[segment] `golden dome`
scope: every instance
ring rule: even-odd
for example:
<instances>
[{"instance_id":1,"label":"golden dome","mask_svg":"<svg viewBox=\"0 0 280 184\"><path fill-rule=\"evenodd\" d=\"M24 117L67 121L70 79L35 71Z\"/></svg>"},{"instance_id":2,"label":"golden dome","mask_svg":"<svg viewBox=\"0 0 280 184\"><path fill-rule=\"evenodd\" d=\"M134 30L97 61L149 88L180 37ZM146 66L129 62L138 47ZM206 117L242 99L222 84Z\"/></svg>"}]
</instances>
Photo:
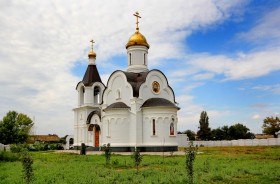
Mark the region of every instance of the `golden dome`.
<instances>
[{"instance_id":1,"label":"golden dome","mask_svg":"<svg viewBox=\"0 0 280 184\"><path fill-rule=\"evenodd\" d=\"M135 45L146 46L148 48L149 48L149 44L147 42L145 37L138 31L136 31L129 39L127 45L126 43L126 48L130 47L131 46L137 46Z\"/></svg>"},{"instance_id":2,"label":"golden dome","mask_svg":"<svg viewBox=\"0 0 280 184\"><path fill-rule=\"evenodd\" d=\"M88 55L89 58L96 58L96 53L91 49Z\"/></svg>"}]
</instances>

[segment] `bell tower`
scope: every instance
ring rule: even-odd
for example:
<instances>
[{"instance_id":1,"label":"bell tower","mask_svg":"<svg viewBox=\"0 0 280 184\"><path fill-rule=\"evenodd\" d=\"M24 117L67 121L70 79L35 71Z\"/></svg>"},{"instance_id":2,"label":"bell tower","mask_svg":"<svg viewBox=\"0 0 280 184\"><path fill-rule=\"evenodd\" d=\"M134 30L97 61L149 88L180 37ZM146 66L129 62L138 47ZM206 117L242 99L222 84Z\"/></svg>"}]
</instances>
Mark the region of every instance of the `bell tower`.
<instances>
[{"instance_id":1,"label":"bell tower","mask_svg":"<svg viewBox=\"0 0 280 184\"><path fill-rule=\"evenodd\" d=\"M91 39L91 48L88 54L88 64L87 69L82 80L77 84L76 89L78 93L78 103L77 107L73 109L74 113L74 146L79 147L83 142L87 146L91 146L95 147L95 146L99 145L99 133L100 127L98 127L101 120L100 109L102 101L102 95L105 89L105 86L102 81L99 74L96 64L96 54L93 49L93 45L95 42Z\"/></svg>"}]
</instances>

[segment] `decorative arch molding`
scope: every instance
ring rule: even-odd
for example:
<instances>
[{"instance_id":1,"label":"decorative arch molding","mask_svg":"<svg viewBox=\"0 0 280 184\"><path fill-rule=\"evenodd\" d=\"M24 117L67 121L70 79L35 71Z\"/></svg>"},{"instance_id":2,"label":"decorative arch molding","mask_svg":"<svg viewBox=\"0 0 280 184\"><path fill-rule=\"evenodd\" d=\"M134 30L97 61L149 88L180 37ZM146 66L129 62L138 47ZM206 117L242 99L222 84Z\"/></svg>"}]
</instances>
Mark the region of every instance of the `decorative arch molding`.
<instances>
[{"instance_id":1,"label":"decorative arch molding","mask_svg":"<svg viewBox=\"0 0 280 184\"><path fill-rule=\"evenodd\" d=\"M76 86L76 87L77 92L82 84L85 88L85 86L81 80Z\"/></svg>"},{"instance_id":2,"label":"decorative arch molding","mask_svg":"<svg viewBox=\"0 0 280 184\"><path fill-rule=\"evenodd\" d=\"M142 89L149 87L151 85L149 81L149 77L150 78L154 76L161 79L159 80L162 82L163 86L161 86L161 89L167 93L170 98L169 100L173 102L174 103L176 103L175 99L175 95L173 90L169 85L167 78L160 70L154 69L148 72L146 79L141 85L139 89L139 98L146 100L148 99L144 99L143 93L140 92L144 90Z\"/></svg>"},{"instance_id":3,"label":"decorative arch molding","mask_svg":"<svg viewBox=\"0 0 280 184\"><path fill-rule=\"evenodd\" d=\"M133 90L131 85L127 82L127 78L123 71L118 70L114 72L113 72L109 78L107 84L107 86L104 91L102 98L102 102L103 104L107 104L108 103L107 96L110 95L108 94L114 90L112 90L112 86L114 82L114 81L117 77L121 77L125 83L125 87L128 88L129 88L129 95L130 99L133 98Z\"/></svg>"},{"instance_id":4,"label":"decorative arch molding","mask_svg":"<svg viewBox=\"0 0 280 184\"><path fill-rule=\"evenodd\" d=\"M91 120L94 115L97 115L99 118L99 123L101 119L101 111L99 110L95 110L93 111L88 115L86 123L89 124L90 124Z\"/></svg>"}]
</instances>

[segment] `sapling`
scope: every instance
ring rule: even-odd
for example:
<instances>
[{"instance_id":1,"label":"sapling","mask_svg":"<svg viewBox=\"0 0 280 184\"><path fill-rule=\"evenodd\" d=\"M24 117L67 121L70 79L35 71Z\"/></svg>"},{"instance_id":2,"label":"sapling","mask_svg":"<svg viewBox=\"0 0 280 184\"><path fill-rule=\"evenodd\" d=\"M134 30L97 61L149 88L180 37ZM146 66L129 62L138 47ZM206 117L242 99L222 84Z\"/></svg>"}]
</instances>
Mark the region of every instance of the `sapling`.
<instances>
[{"instance_id":1,"label":"sapling","mask_svg":"<svg viewBox=\"0 0 280 184\"><path fill-rule=\"evenodd\" d=\"M134 161L135 166L137 169L137 173L139 170L139 166L142 160L142 155L140 153L139 149L135 148L134 153L133 151L132 157Z\"/></svg>"},{"instance_id":2,"label":"sapling","mask_svg":"<svg viewBox=\"0 0 280 184\"><path fill-rule=\"evenodd\" d=\"M33 160L29 153L27 149L22 149L21 152L21 160L23 168L22 173L23 171L23 178L25 181L25 182L29 184L32 181L34 177L33 168L32 169Z\"/></svg>"},{"instance_id":3,"label":"sapling","mask_svg":"<svg viewBox=\"0 0 280 184\"><path fill-rule=\"evenodd\" d=\"M110 163L111 153L110 143L106 144L108 145L104 144L103 146L104 154L106 161L106 165L108 165Z\"/></svg>"},{"instance_id":4,"label":"sapling","mask_svg":"<svg viewBox=\"0 0 280 184\"><path fill-rule=\"evenodd\" d=\"M186 167L188 176L189 184L193 184L194 169L193 166L194 162L197 152L197 147L194 146L192 141L190 141L189 144L189 146L186 151Z\"/></svg>"}]
</instances>

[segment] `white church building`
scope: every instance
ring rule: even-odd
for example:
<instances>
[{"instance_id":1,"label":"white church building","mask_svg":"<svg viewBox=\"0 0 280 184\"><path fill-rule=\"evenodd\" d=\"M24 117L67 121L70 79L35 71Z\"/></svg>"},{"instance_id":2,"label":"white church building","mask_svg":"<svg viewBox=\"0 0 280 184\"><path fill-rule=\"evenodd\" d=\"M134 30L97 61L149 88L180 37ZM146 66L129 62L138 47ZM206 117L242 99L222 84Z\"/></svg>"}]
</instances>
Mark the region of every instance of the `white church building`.
<instances>
[{"instance_id":1,"label":"white church building","mask_svg":"<svg viewBox=\"0 0 280 184\"><path fill-rule=\"evenodd\" d=\"M166 76L158 69L149 70L148 65L148 51L150 46L145 37L139 32L138 21L139 15L137 11L134 15L136 18L136 31L129 39L126 45L127 53L127 71L115 70L108 79L107 86L102 82L97 68L96 55L92 47L88 55L88 66L83 78L76 86L78 103L77 107L73 109L74 111L74 144L75 148L79 148L83 142L89 149L95 150L99 150L102 145L110 143L112 151L132 151L136 147L142 151L177 151L178 147L177 138L177 112L179 109L175 100L175 96L172 89L169 85Z\"/></svg>"}]
</instances>

